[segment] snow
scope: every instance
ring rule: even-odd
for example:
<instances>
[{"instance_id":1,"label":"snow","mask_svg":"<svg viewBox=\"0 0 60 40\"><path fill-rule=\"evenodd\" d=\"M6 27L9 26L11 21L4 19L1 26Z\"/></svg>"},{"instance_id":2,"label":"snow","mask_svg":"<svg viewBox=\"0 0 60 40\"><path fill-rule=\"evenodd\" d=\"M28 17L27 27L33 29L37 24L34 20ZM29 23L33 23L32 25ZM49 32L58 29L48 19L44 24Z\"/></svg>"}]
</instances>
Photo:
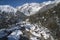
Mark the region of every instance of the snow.
<instances>
[{"instance_id":1,"label":"snow","mask_svg":"<svg viewBox=\"0 0 60 40\"><path fill-rule=\"evenodd\" d=\"M56 3L55 1L46 1L48 2L38 3L28 3L21 5L23 6L18 6L17 9L18 10L22 12L27 16L28 16L32 15L36 13L40 10L47 5L53 4L57 4Z\"/></svg>"},{"instance_id":2,"label":"snow","mask_svg":"<svg viewBox=\"0 0 60 40\"><path fill-rule=\"evenodd\" d=\"M40 25L39 27L37 24L32 24L28 22L20 22L23 23L19 25L24 25L22 27L25 27L25 30L23 31L30 32L30 40L40 40L38 38L42 39L41 38L47 39L50 38L50 35L52 40L53 39L52 34L51 36L50 31L46 28ZM16 27L18 26L14 27L9 28L11 29L4 29L8 31L6 32L12 31L12 33L8 35L8 40L19 40L20 39L20 35L23 35L23 32L20 30L21 28L21 26ZM5 30L0 30L0 38L6 35L8 34L3 31ZM28 34L26 35L25 33L26 37ZM1 36L1 34L2 34L2 35ZM4 34L4 35L3 36L3 34ZM42 38L42 36L43 36L43 37Z\"/></svg>"},{"instance_id":3,"label":"snow","mask_svg":"<svg viewBox=\"0 0 60 40\"><path fill-rule=\"evenodd\" d=\"M48 39L50 35L49 32L50 32L47 28L41 27L39 29L38 25L34 24L27 23L25 24L26 30L27 31L31 30L30 31L30 32L33 36L34 34L34 37L40 37L41 39L41 33L43 35L44 39ZM32 37L32 39L33 39L33 38Z\"/></svg>"},{"instance_id":4,"label":"snow","mask_svg":"<svg viewBox=\"0 0 60 40\"><path fill-rule=\"evenodd\" d=\"M34 40L39 40L35 37L32 37L29 39Z\"/></svg>"},{"instance_id":5,"label":"snow","mask_svg":"<svg viewBox=\"0 0 60 40\"><path fill-rule=\"evenodd\" d=\"M27 16L28 16L32 15L36 13L40 10L42 10L42 8L43 8L47 5L54 4L58 4L60 1L60 0L57 1L57 0L53 1L48 1L40 3L27 3L22 5L15 8L9 5L0 5L0 9L3 13L3 11L10 13L11 12L16 13L17 11L17 10L23 13Z\"/></svg>"},{"instance_id":6,"label":"snow","mask_svg":"<svg viewBox=\"0 0 60 40\"><path fill-rule=\"evenodd\" d=\"M17 9L9 5L0 5L0 9L3 13L3 11L6 12L10 12L8 13L12 12L16 13Z\"/></svg>"},{"instance_id":7,"label":"snow","mask_svg":"<svg viewBox=\"0 0 60 40\"><path fill-rule=\"evenodd\" d=\"M45 39L48 39L50 34L46 34L46 32L45 31L41 31L41 33Z\"/></svg>"},{"instance_id":8,"label":"snow","mask_svg":"<svg viewBox=\"0 0 60 40\"><path fill-rule=\"evenodd\" d=\"M37 25L37 24L32 24L30 22L28 22L29 19L26 19L26 21L20 22L15 24L17 24L11 27L10 29L2 29L2 30L0 29L0 38L4 37L5 36L8 34L8 32L12 31L12 33L8 35L8 40L19 40L20 39L20 35L23 35L23 32L20 30L21 29L21 27L25 27L24 31L30 32L31 34L30 34L30 38L31 40L38 40L37 37L41 38L43 36L44 39L47 39L51 37L51 40L54 40L54 38L52 37L52 35L50 34L50 31L48 30L48 28L46 28L40 25ZM45 6L50 4L52 4L56 2L56 3L59 3L60 2L60 0L58 0L59 1L55 0L55 1L48 1L48 2L44 2L40 4L40 3L27 3L23 5L16 8L14 8L8 5L0 5L0 9L3 12L4 11L10 13L10 12L16 13L17 10L18 10L24 13L25 15L30 16L30 15L34 14L39 11L39 10ZM44 16L41 18L44 19ZM55 13L55 11L52 12ZM4 31L7 30L7 32ZM18 24L20 24L18 25ZM56 1L57 1L57 2ZM46 20L46 19L45 19ZM58 19L57 19L58 20ZM16 25L17 25L17 26Z\"/></svg>"},{"instance_id":9,"label":"snow","mask_svg":"<svg viewBox=\"0 0 60 40\"><path fill-rule=\"evenodd\" d=\"M36 13L41 7L40 8L39 3L33 3L29 4L27 3L23 5L18 7L17 9L24 13L24 14L28 16L32 15L32 13ZM23 7L23 8L22 9L22 7Z\"/></svg>"},{"instance_id":10,"label":"snow","mask_svg":"<svg viewBox=\"0 0 60 40\"><path fill-rule=\"evenodd\" d=\"M57 1L57 0L54 1L58 4L60 1L60 0Z\"/></svg>"},{"instance_id":11,"label":"snow","mask_svg":"<svg viewBox=\"0 0 60 40\"><path fill-rule=\"evenodd\" d=\"M41 37L41 33L45 39L48 39L50 34L45 34L50 31L47 31L47 29L46 30L42 27L43 29L42 29L41 28L39 29L38 27L37 29L34 30L33 31L31 30L31 33L35 36L37 36L37 37ZM37 31L35 32L35 31ZM37 32L37 33L36 32Z\"/></svg>"},{"instance_id":12,"label":"snow","mask_svg":"<svg viewBox=\"0 0 60 40\"><path fill-rule=\"evenodd\" d=\"M37 3L27 3L23 5L18 7L17 8L17 9L24 13L24 14L30 16L28 15L32 15L32 13L36 13L41 7L38 6L41 4Z\"/></svg>"},{"instance_id":13,"label":"snow","mask_svg":"<svg viewBox=\"0 0 60 40\"><path fill-rule=\"evenodd\" d=\"M11 33L12 34L8 36L8 40L19 40L21 34L24 34L19 30L15 30L15 31Z\"/></svg>"},{"instance_id":14,"label":"snow","mask_svg":"<svg viewBox=\"0 0 60 40\"><path fill-rule=\"evenodd\" d=\"M52 4L55 2L53 1L49 1L47 2L43 2L43 4L47 5Z\"/></svg>"},{"instance_id":15,"label":"snow","mask_svg":"<svg viewBox=\"0 0 60 40\"><path fill-rule=\"evenodd\" d=\"M6 34L5 29L1 29L0 32L0 38L1 38L7 35L7 32Z\"/></svg>"},{"instance_id":16,"label":"snow","mask_svg":"<svg viewBox=\"0 0 60 40\"><path fill-rule=\"evenodd\" d=\"M42 37L41 36L39 33L31 32L34 36L38 37Z\"/></svg>"}]
</instances>

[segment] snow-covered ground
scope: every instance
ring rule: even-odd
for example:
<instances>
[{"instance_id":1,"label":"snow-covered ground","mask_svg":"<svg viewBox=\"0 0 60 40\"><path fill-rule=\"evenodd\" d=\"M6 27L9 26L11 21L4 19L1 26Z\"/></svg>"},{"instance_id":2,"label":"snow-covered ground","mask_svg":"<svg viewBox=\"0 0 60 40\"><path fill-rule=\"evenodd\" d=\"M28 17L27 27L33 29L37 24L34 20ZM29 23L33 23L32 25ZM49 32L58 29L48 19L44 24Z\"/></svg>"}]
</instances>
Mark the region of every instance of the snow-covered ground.
<instances>
[{"instance_id":1,"label":"snow-covered ground","mask_svg":"<svg viewBox=\"0 0 60 40\"><path fill-rule=\"evenodd\" d=\"M11 28L7 28L7 29L0 29L0 40L28 40L29 39L29 40L55 40L52 35L50 34L50 30L47 28L42 26L40 24L38 25L38 24L32 24L30 22L27 22L29 19L27 19L26 21L22 21L18 23L15 23L15 25L12 24ZM44 6L49 5L49 4L58 3L60 2L60 0L57 1L57 0L54 1L52 2L51 1L48 1L48 2L44 2L40 4L39 3L27 3L23 5L16 8L15 8L8 5L0 5L0 14L1 12L7 12L7 15L8 13L12 13L13 14L13 13L16 13L18 9L18 11L23 12L26 16L30 16L30 15L34 14L39 11L40 9L43 8ZM44 16L43 19L44 19ZM12 13L12 12L14 12Z\"/></svg>"},{"instance_id":2,"label":"snow-covered ground","mask_svg":"<svg viewBox=\"0 0 60 40\"><path fill-rule=\"evenodd\" d=\"M53 37L52 37L52 35L50 34L50 31L47 28L43 27L40 25L39 26L37 24L30 24L29 22L21 22L21 23L18 23L19 25L17 25L16 27L13 27L8 29L3 29L3 30L0 30L0 38L3 38L5 36L8 38L8 40L19 40L20 39L20 35L22 35L29 38L30 40L40 40L40 39L42 40L45 39L46 40L49 39L49 40L52 40ZM10 34L9 33L11 31L12 31ZM21 24L21 23L23 23ZM29 35L29 37L28 36ZM20 25L20 26L19 26ZM18 26L18 27L17 26ZM9 34L9 35L8 35ZM6 35L7 35L7 36Z\"/></svg>"}]
</instances>

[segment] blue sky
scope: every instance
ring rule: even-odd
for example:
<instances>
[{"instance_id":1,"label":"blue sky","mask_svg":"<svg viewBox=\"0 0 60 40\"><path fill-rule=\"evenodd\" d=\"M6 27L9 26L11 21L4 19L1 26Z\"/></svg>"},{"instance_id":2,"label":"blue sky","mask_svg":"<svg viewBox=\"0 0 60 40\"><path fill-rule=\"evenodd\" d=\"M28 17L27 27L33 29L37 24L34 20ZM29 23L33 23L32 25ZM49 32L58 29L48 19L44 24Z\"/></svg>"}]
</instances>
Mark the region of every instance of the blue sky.
<instances>
[{"instance_id":1,"label":"blue sky","mask_svg":"<svg viewBox=\"0 0 60 40\"><path fill-rule=\"evenodd\" d=\"M18 6L23 5L25 3L30 3L34 2L39 3L46 1L50 1L48 0L0 0L0 5L10 5L15 7Z\"/></svg>"}]
</instances>

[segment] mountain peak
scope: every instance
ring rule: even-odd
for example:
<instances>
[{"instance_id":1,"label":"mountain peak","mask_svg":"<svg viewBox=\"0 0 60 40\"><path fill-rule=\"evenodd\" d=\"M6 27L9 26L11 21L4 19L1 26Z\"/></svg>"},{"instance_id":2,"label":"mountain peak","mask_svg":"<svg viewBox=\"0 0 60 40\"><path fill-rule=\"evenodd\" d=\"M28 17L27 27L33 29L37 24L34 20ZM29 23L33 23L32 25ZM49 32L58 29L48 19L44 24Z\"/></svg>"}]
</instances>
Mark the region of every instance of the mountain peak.
<instances>
[{"instance_id":1,"label":"mountain peak","mask_svg":"<svg viewBox=\"0 0 60 40\"><path fill-rule=\"evenodd\" d=\"M56 2L54 1L47 1L49 2L37 3L27 3L21 6L18 6L17 9L22 12L26 15L29 16L38 12L39 10L47 5L54 4Z\"/></svg>"},{"instance_id":2,"label":"mountain peak","mask_svg":"<svg viewBox=\"0 0 60 40\"><path fill-rule=\"evenodd\" d=\"M0 5L0 9L3 13L3 11L6 12L14 12L14 13L18 10L13 7L9 5Z\"/></svg>"},{"instance_id":3,"label":"mountain peak","mask_svg":"<svg viewBox=\"0 0 60 40\"><path fill-rule=\"evenodd\" d=\"M15 8L9 5L0 5L0 11L3 12L3 11L6 12L10 13L11 12L16 13L17 11L17 10L23 13L27 16L28 16L32 15L36 13L40 10L41 10L41 9L45 11L44 9L51 8L52 5L52 7L56 5L60 2L60 0L57 1L57 0L53 1L48 1L41 3L27 3L22 5ZM48 5L48 6L47 7L47 5Z\"/></svg>"}]
</instances>

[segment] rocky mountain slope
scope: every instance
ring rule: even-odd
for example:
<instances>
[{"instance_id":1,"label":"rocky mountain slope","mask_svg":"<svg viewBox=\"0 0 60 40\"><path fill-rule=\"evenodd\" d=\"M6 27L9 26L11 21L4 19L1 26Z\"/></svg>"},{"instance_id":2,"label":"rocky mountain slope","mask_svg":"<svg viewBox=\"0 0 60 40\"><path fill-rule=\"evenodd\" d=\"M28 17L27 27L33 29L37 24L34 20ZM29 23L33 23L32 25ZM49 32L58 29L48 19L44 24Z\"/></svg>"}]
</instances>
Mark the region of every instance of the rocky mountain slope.
<instances>
[{"instance_id":1,"label":"rocky mountain slope","mask_svg":"<svg viewBox=\"0 0 60 40\"><path fill-rule=\"evenodd\" d=\"M49 30L46 28L40 25L35 24L31 24L28 22L22 22L18 23L10 28L8 29L1 29L0 32L0 40L54 40L53 36L51 35Z\"/></svg>"},{"instance_id":2,"label":"rocky mountain slope","mask_svg":"<svg viewBox=\"0 0 60 40\"><path fill-rule=\"evenodd\" d=\"M21 12L15 8L11 7L13 6L5 5L0 5L0 29L3 28L7 28L8 26L16 23L22 21L26 19L26 15L25 15Z\"/></svg>"},{"instance_id":3,"label":"rocky mountain slope","mask_svg":"<svg viewBox=\"0 0 60 40\"><path fill-rule=\"evenodd\" d=\"M30 16L30 15L34 14L40 10L45 11L43 9L47 10L49 8L49 5L51 6L52 5L53 6L54 5L54 2L51 2L51 1L45 2L40 4L39 3L32 3L30 4L30 3L28 4L28 3L23 5L16 8L14 8L15 7L9 6L9 5L0 5L0 18L1 20L0 20L0 25L2 26L0 28L8 27L10 25L17 23L17 22L25 20L26 18L28 18L27 16ZM45 8L47 6L48 8ZM48 6L47 5L48 5ZM42 9L41 8L42 8ZM20 10L21 9L21 10ZM30 13L29 13L30 12Z\"/></svg>"},{"instance_id":4,"label":"rocky mountain slope","mask_svg":"<svg viewBox=\"0 0 60 40\"><path fill-rule=\"evenodd\" d=\"M21 6L18 6L17 9L18 10L23 13L27 16L28 16L32 15L36 13L40 10L42 10L39 12L42 12L51 8L52 8L57 5L60 1L60 0L57 1L57 0L53 1L49 1L41 3L27 3Z\"/></svg>"},{"instance_id":5,"label":"rocky mountain slope","mask_svg":"<svg viewBox=\"0 0 60 40\"><path fill-rule=\"evenodd\" d=\"M55 6L55 3L51 1L48 1L48 2L43 2L43 3L27 3L21 6L18 6L17 9L25 14L26 16L29 16L34 14L40 10L42 11L44 11L44 9L47 10L49 8L49 9L52 8L52 6ZM48 7L48 8L45 7ZM48 6L47 5L48 5ZM51 6L52 5L52 6ZM49 6L50 6L50 7Z\"/></svg>"},{"instance_id":6,"label":"rocky mountain slope","mask_svg":"<svg viewBox=\"0 0 60 40\"><path fill-rule=\"evenodd\" d=\"M36 3L27 3L23 5L16 8L6 5L0 5L0 40L60 40L60 34L59 36L60 32L60 2L59 4L60 0L57 1L57 0L54 1L50 1L41 3L42 4Z\"/></svg>"},{"instance_id":7,"label":"rocky mountain slope","mask_svg":"<svg viewBox=\"0 0 60 40\"><path fill-rule=\"evenodd\" d=\"M41 23L41 25L46 27L51 31L53 36L55 37L53 38L56 38L60 40L60 34L59 36L60 32L60 2L58 5L52 8L45 11L41 13L40 11L36 13L36 14L29 17L29 21L32 23Z\"/></svg>"}]
</instances>

